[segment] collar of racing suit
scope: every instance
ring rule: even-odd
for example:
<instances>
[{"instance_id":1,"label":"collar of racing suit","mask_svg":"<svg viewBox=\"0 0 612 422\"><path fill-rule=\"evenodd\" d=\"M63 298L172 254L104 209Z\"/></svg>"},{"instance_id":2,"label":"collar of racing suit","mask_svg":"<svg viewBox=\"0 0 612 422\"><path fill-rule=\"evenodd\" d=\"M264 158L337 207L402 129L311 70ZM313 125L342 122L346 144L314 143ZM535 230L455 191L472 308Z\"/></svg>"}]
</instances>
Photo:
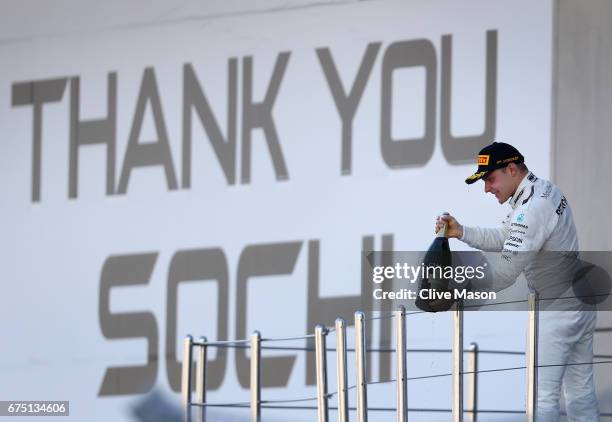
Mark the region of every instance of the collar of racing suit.
<instances>
[{"instance_id":1,"label":"collar of racing suit","mask_svg":"<svg viewBox=\"0 0 612 422\"><path fill-rule=\"evenodd\" d=\"M523 179L517 188L514 195L510 199L510 204L512 209L516 209L520 205L525 203L533 196L535 187L534 185L537 178L532 172L528 172L528 173Z\"/></svg>"}]
</instances>

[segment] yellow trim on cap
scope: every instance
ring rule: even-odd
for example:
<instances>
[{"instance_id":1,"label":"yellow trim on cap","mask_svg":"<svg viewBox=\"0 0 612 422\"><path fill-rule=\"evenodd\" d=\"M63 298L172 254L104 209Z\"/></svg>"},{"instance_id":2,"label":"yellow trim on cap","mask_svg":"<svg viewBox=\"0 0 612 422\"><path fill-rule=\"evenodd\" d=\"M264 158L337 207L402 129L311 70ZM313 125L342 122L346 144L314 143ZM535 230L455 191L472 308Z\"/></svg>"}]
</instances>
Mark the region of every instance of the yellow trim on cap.
<instances>
[{"instance_id":1,"label":"yellow trim on cap","mask_svg":"<svg viewBox=\"0 0 612 422\"><path fill-rule=\"evenodd\" d=\"M479 172L475 173L467 178L467 180L473 180L481 178L486 172L487 171L482 171L484 172Z\"/></svg>"},{"instance_id":2,"label":"yellow trim on cap","mask_svg":"<svg viewBox=\"0 0 612 422\"><path fill-rule=\"evenodd\" d=\"M507 158L507 159L499 160L495 163L497 164L504 163L508 163L510 162L519 160L520 157L518 156L514 156L516 157Z\"/></svg>"}]
</instances>

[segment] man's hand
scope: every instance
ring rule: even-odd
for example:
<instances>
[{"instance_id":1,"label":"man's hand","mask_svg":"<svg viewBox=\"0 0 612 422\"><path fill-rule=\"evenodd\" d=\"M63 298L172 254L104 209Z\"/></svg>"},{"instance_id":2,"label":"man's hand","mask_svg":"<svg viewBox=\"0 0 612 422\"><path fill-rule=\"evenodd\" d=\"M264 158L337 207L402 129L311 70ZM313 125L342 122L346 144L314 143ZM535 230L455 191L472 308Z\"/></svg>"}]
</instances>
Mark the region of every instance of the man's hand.
<instances>
[{"instance_id":1,"label":"man's hand","mask_svg":"<svg viewBox=\"0 0 612 422\"><path fill-rule=\"evenodd\" d=\"M463 227L453 216L449 215L442 215L437 217L435 227L435 234L443 227L446 222L447 226L447 237L452 238L456 238L460 239L463 235Z\"/></svg>"}]
</instances>

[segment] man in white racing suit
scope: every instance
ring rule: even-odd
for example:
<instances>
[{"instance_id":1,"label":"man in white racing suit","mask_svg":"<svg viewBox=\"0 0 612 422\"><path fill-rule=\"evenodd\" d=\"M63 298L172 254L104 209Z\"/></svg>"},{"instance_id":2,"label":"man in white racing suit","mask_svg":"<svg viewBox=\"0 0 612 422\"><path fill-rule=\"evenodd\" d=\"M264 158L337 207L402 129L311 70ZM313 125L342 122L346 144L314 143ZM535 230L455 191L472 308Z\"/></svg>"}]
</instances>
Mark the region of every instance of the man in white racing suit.
<instances>
[{"instance_id":1,"label":"man in white racing suit","mask_svg":"<svg viewBox=\"0 0 612 422\"><path fill-rule=\"evenodd\" d=\"M523 272L530 289L548 297L572 296L571 280L565 276L564 262L572 262L572 258L564 261L561 254L551 251L578 251L578 241L571 208L561 190L550 182L537 177L526 168L522 155L511 145L495 142L480 151L478 157L479 170L465 181L469 184L483 178L485 192L493 194L501 204L508 202L511 208L500 228L463 227L453 216L439 216L436 223L436 232L446 223L448 236L457 238L474 248L495 253L489 259L492 285L486 286L488 290L498 291L511 286ZM593 356L593 336L596 320L596 310L576 298L557 300L555 304L540 313L538 352L539 360L536 422L560 421L560 394L563 386L568 421L585 422L600 421L593 380L592 362Z\"/></svg>"}]
</instances>

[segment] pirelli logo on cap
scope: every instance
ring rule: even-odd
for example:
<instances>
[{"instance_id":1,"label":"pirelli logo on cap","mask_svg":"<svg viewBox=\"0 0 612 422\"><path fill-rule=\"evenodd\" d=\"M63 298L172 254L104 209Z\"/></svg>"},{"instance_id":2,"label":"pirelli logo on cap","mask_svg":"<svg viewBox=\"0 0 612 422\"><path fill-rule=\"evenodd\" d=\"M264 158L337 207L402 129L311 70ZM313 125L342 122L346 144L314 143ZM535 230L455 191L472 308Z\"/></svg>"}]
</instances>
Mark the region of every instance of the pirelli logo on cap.
<instances>
[{"instance_id":1,"label":"pirelli logo on cap","mask_svg":"<svg viewBox=\"0 0 612 422\"><path fill-rule=\"evenodd\" d=\"M477 163L479 166L483 165L485 166L489 164L489 160L490 156L488 155L478 155Z\"/></svg>"}]
</instances>

